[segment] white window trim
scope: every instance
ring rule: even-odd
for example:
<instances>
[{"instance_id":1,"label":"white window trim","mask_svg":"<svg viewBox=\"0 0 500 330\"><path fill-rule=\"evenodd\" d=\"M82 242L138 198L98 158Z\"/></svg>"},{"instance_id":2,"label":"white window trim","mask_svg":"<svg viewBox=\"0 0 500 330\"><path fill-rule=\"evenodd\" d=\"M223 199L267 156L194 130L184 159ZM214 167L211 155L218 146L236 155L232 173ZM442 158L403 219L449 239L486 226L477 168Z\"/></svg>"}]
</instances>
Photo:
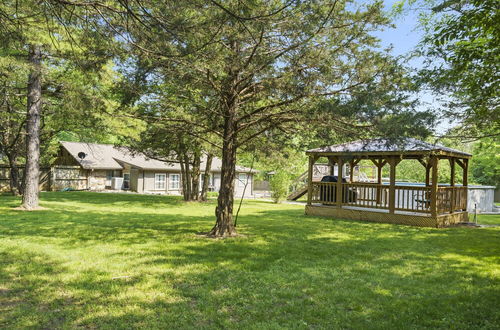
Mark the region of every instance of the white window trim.
<instances>
[{"instance_id":1,"label":"white window trim","mask_svg":"<svg viewBox=\"0 0 500 330\"><path fill-rule=\"evenodd\" d=\"M169 176L168 189L171 190L180 190L180 174L176 173L170 173ZM175 181L173 181L172 178L173 176L177 176L179 178ZM172 187L172 183L173 183L175 182L177 183L177 187Z\"/></svg>"},{"instance_id":2,"label":"white window trim","mask_svg":"<svg viewBox=\"0 0 500 330\"><path fill-rule=\"evenodd\" d=\"M155 173L154 184L154 190L166 190L167 184L167 174L165 173ZM157 178L161 176L165 177L164 178L164 179L161 183L163 183L163 188L159 187L158 187L157 183L160 183L160 182Z\"/></svg>"}]
</instances>

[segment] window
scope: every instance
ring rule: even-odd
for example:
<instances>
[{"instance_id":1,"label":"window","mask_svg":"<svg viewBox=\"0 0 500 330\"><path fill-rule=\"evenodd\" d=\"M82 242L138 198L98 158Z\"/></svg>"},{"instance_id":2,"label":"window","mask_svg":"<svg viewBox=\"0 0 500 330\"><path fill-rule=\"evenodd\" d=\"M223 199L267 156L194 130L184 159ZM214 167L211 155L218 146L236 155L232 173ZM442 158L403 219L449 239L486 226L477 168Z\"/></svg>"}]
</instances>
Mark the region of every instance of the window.
<instances>
[{"instance_id":1,"label":"window","mask_svg":"<svg viewBox=\"0 0 500 330\"><path fill-rule=\"evenodd\" d=\"M111 180L113 176L113 171L111 170L112 171L107 171L106 174L106 179L110 181L111 181Z\"/></svg>"},{"instance_id":2,"label":"window","mask_svg":"<svg viewBox=\"0 0 500 330\"><path fill-rule=\"evenodd\" d=\"M169 185L169 189L176 190L174 189L179 189L180 181L180 175L178 174L170 174L169 178L170 180Z\"/></svg>"},{"instance_id":3,"label":"window","mask_svg":"<svg viewBox=\"0 0 500 330\"><path fill-rule=\"evenodd\" d=\"M246 184L248 178L247 174L242 174L240 173L238 177L238 186L240 187L244 187Z\"/></svg>"},{"instance_id":4,"label":"window","mask_svg":"<svg viewBox=\"0 0 500 330\"><path fill-rule=\"evenodd\" d=\"M166 174L155 174L155 180L154 189L157 190L165 190L166 188Z\"/></svg>"}]
</instances>

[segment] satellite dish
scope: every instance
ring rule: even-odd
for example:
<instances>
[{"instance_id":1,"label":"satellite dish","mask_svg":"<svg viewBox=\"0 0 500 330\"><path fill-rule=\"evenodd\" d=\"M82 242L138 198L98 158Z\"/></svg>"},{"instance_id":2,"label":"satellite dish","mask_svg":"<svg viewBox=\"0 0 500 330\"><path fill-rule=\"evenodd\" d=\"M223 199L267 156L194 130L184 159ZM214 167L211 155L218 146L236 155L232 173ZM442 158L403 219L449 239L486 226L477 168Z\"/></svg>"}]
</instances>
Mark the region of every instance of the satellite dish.
<instances>
[{"instance_id":1,"label":"satellite dish","mask_svg":"<svg viewBox=\"0 0 500 330\"><path fill-rule=\"evenodd\" d=\"M83 160L86 156L87 155L83 152L79 152L78 155L79 158Z\"/></svg>"}]
</instances>

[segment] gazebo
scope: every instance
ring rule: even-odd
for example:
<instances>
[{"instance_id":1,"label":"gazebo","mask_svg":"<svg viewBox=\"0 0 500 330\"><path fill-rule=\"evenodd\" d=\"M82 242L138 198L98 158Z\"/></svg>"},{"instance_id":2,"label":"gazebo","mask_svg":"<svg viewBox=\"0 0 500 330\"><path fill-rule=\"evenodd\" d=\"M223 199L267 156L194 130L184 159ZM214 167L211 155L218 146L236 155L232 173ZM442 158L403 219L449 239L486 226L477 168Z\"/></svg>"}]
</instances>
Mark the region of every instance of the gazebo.
<instances>
[{"instance_id":1,"label":"gazebo","mask_svg":"<svg viewBox=\"0 0 500 330\"><path fill-rule=\"evenodd\" d=\"M414 139L406 139L395 141L384 139L371 139L352 142L309 150L305 153L309 156L307 202L305 213L309 215L329 216L339 218L435 227L444 227L461 222L468 222L468 216L466 209L467 201L467 180L468 164L471 154L437 144L433 144ZM425 168L425 183L420 184L400 183L396 182L397 165L404 159L416 160ZM333 175L335 164L338 169L338 182L313 182L313 170L315 162L322 157L327 158ZM377 168L377 182L353 182L353 168L362 160L370 160ZM439 161L444 159L449 161L451 171L449 184L438 184ZM382 169L387 164L390 168L389 183L382 182ZM462 185L456 184L455 173L457 165L463 170ZM349 167L350 177L345 177L344 172L345 166Z\"/></svg>"}]
</instances>

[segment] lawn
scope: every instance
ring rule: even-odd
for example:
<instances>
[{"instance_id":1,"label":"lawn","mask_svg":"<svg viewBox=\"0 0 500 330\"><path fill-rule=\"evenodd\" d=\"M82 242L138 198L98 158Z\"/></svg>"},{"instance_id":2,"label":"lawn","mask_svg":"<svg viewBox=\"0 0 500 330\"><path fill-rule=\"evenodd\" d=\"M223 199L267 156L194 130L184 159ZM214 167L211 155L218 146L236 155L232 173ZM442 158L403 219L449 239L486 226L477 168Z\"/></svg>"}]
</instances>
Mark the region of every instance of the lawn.
<instances>
[{"instance_id":1,"label":"lawn","mask_svg":"<svg viewBox=\"0 0 500 330\"><path fill-rule=\"evenodd\" d=\"M499 328L500 321L500 227L437 229L370 223L303 216L303 206L250 201L243 205L238 228L243 237L221 240L201 238L196 233L209 230L214 222L214 204L185 203L174 197L78 192L42 193L44 211L26 212L12 210L19 202L14 197L0 196L0 328L185 328L240 328L263 329L296 328Z\"/></svg>"}]
</instances>

